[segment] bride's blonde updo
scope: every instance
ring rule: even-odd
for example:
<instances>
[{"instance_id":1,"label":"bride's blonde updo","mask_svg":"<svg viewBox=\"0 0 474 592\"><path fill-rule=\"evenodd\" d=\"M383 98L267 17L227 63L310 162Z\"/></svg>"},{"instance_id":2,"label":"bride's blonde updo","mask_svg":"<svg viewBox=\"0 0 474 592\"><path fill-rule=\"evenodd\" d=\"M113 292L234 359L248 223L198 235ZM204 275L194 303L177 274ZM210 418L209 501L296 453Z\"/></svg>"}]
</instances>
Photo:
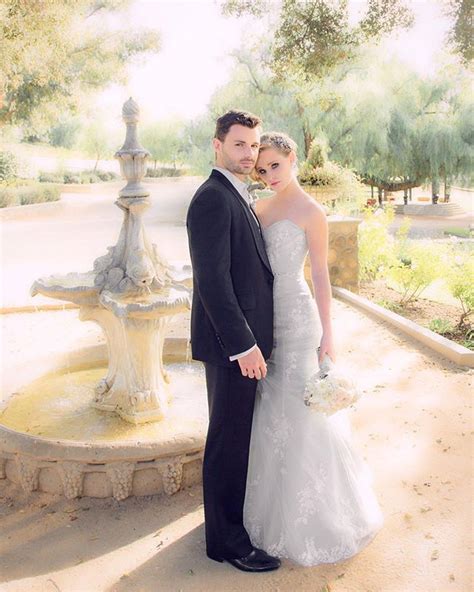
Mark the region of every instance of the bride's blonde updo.
<instances>
[{"instance_id":1,"label":"bride's blonde updo","mask_svg":"<svg viewBox=\"0 0 474 592\"><path fill-rule=\"evenodd\" d=\"M266 132L261 136L260 141L260 146L259 151L261 152L267 148L272 148L283 154L287 156L293 151L296 155L297 149L297 145L295 141L290 138L287 134L280 132Z\"/></svg>"}]
</instances>

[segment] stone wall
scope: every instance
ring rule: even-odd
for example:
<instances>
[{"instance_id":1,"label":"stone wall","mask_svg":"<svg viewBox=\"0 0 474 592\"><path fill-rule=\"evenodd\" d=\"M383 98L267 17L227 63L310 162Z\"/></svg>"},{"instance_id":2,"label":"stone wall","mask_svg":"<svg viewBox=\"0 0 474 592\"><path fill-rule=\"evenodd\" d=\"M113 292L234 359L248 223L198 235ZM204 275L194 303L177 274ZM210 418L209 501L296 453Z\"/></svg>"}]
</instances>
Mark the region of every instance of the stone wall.
<instances>
[{"instance_id":1,"label":"stone wall","mask_svg":"<svg viewBox=\"0 0 474 592\"><path fill-rule=\"evenodd\" d=\"M335 215L328 216L329 232L329 240L328 263L331 285L345 288L357 293L359 289L358 231L359 219ZM305 273L307 280L311 279L309 261L308 257L305 268Z\"/></svg>"}]
</instances>

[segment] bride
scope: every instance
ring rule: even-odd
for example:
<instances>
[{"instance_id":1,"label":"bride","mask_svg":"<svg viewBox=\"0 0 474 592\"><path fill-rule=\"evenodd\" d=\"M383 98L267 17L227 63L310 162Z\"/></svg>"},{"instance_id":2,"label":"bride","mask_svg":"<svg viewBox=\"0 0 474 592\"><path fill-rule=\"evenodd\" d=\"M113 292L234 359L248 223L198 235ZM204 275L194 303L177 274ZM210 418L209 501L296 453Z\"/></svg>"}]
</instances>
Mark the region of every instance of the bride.
<instances>
[{"instance_id":1,"label":"bride","mask_svg":"<svg viewBox=\"0 0 474 592\"><path fill-rule=\"evenodd\" d=\"M328 235L326 215L322 207L304 192L296 178L296 143L285 134L273 132L262 135L256 173L275 193L271 198L258 200L256 209L274 276L274 350L267 364L267 376L259 382L253 420L244 515L244 523L253 544L269 553L306 566L338 562L354 555L370 542L382 526L383 518L371 486L371 478L368 468L352 447L350 440L350 424L345 410L328 417L314 413L305 406L303 396L305 383L316 367L318 345L320 345L319 361L327 354L334 362L335 356L330 315L331 290L327 266ZM309 252L315 296L314 300L304 277L304 261Z\"/></svg>"}]
</instances>

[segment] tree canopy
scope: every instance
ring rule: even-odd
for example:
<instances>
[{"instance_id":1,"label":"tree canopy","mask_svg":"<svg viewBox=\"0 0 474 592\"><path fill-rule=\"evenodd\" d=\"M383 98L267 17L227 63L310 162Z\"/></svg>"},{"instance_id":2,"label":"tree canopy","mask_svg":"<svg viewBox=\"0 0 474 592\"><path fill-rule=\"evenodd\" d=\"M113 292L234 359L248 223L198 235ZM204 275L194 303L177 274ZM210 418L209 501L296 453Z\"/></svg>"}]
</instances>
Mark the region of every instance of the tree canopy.
<instances>
[{"instance_id":1,"label":"tree canopy","mask_svg":"<svg viewBox=\"0 0 474 592\"><path fill-rule=\"evenodd\" d=\"M156 32L147 30L121 30L111 25L106 27L107 15L112 15L129 4L129 0L0 0L0 54L2 58L2 67L0 73L0 123L17 124L30 119L39 110L43 119L53 120L58 110L74 110L85 94L101 89L110 82L123 82L126 74L126 64L146 52L158 52L160 41Z\"/></svg>"},{"instance_id":2,"label":"tree canopy","mask_svg":"<svg viewBox=\"0 0 474 592\"><path fill-rule=\"evenodd\" d=\"M367 0L365 13L357 24L351 24L349 16L348 0L282 0L279 17L272 46L272 68L275 74L282 79L295 76L306 80L327 75L333 67L355 57L358 48L370 40L377 40L397 29L410 27L413 23L413 15L404 0ZM227 0L223 7L223 14L240 16L246 13L261 16L270 9L274 10L275 4L264 0L249 2L245 0Z\"/></svg>"},{"instance_id":3,"label":"tree canopy","mask_svg":"<svg viewBox=\"0 0 474 592\"><path fill-rule=\"evenodd\" d=\"M448 41L454 52L458 54L461 58L462 62L466 65L472 64L474 57L474 44L473 23L472 23L474 8L474 0L447 0L447 13L452 19L453 23L448 35Z\"/></svg>"}]
</instances>

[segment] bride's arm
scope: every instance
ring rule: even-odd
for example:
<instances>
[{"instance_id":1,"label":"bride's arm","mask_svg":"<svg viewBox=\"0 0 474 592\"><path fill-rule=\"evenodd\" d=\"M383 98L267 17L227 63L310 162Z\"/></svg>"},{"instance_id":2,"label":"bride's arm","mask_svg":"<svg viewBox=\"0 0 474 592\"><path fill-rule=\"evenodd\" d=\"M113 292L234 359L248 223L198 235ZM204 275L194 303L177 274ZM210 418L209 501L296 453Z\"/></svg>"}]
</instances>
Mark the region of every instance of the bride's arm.
<instances>
[{"instance_id":1,"label":"bride's arm","mask_svg":"<svg viewBox=\"0 0 474 592\"><path fill-rule=\"evenodd\" d=\"M326 353L335 362L335 353L332 334L331 311L331 287L327 261L328 253L328 226L326 214L323 209L318 203L311 204L310 214L307 220L306 229L306 233L309 251L311 270L311 276L313 284L315 297L323 330L319 355L320 362Z\"/></svg>"}]
</instances>

